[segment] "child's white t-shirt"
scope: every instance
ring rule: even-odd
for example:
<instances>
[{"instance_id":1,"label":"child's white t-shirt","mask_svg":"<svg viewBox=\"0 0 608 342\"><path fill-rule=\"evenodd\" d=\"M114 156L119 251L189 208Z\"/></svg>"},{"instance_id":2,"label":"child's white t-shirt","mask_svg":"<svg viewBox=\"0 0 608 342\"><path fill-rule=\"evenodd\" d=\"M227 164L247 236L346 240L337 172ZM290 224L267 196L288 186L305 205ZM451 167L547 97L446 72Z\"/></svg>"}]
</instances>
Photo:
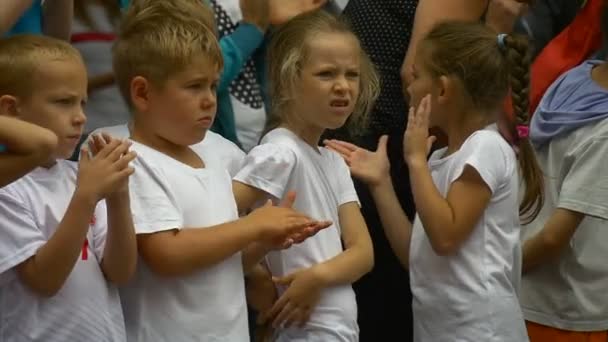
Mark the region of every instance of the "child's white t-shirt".
<instances>
[{"instance_id":1,"label":"child's white t-shirt","mask_svg":"<svg viewBox=\"0 0 608 342\"><path fill-rule=\"evenodd\" d=\"M564 330L579 331L608 331L608 247L608 119L591 124L552 140L536 152L539 163L545 175L545 200L543 208L535 220L522 228L523 241L530 239L543 229L547 221L558 207L581 213L585 215L568 244L557 259L539 266L525 274L522 280L521 299L520 303L526 319L544 325Z\"/></svg>"},{"instance_id":2,"label":"child's white t-shirt","mask_svg":"<svg viewBox=\"0 0 608 342\"><path fill-rule=\"evenodd\" d=\"M133 281L120 290L125 316L128 340L145 342L154 341L169 341L176 342L189 341L222 342L226 341L243 342L249 341L248 325L241 254L240 252L213 266L180 277L163 277L155 274L140 257ZM238 219L237 207L232 190L231 177L224 165L212 157L213 153L221 154L221 146L211 146L203 153L198 153L206 164L205 169L195 169L147 146L134 142L131 149L139 154L132 164L136 172L130 177L131 204L136 234L147 234L186 228L202 229Z\"/></svg>"},{"instance_id":3,"label":"child's white t-shirt","mask_svg":"<svg viewBox=\"0 0 608 342\"><path fill-rule=\"evenodd\" d=\"M322 147L315 149L287 129L279 128L268 133L262 140L261 144L250 151L241 170L234 180L265 191L276 199L281 199L291 190L296 192L295 209L316 219L333 221L334 225L301 243L286 250L269 253L266 258L267 265L274 276L284 276L330 259L343 252L338 211L341 205L359 201L347 166L341 157L334 152ZM324 289L321 299L304 329L290 328L280 332L279 341L306 340L309 333L315 336L323 336L322 341L358 341L357 308L355 296L351 284ZM278 292L283 292L285 288L280 288Z\"/></svg>"},{"instance_id":4,"label":"child's white t-shirt","mask_svg":"<svg viewBox=\"0 0 608 342\"><path fill-rule=\"evenodd\" d=\"M446 197L450 187L461 175L466 165L475 169L492 192L490 202L471 234L463 243L457 253L449 256L439 256L434 251L419 218L414 222L410 248L410 279L413 296L414 340L422 342L483 341L519 342L528 340L523 318L517 297L521 271L521 257L517 167L516 157L513 150L494 128L474 132L455 153L443 158L446 148L435 152L428 161L433 180L442 196Z\"/></svg>"},{"instance_id":5,"label":"child's white t-shirt","mask_svg":"<svg viewBox=\"0 0 608 342\"><path fill-rule=\"evenodd\" d=\"M220 135L211 131L207 131L204 140L190 147L200 155L204 155L206 163L212 166L219 166L228 170L231 176L235 176L241 168L243 161L245 157L245 153L236 145L230 141L224 138ZM100 128L91 133L89 137L96 134L106 133L115 138L124 139L131 137L127 124L114 126Z\"/></svg>"},{"instance_id":6,"label":"child's white t-shirt","mask_svg":"<svg viewBox=\"0 0 608 342\"><path fill-rule=\"evenodd\" d=\"M117 289L106 281L100 266L104 250L107 226L106 207L103 201L98 203L82 252L69 276L57 294L47 299L34 293L20 281L15 267L33 256L53 235L66 212L76 186L77 163L60 160L50 169L38 168L22 178L0 190L0 341L11 342L36 341L54 342L77 341L126 341L124 322Z\"/></svg>"}]
</instances>

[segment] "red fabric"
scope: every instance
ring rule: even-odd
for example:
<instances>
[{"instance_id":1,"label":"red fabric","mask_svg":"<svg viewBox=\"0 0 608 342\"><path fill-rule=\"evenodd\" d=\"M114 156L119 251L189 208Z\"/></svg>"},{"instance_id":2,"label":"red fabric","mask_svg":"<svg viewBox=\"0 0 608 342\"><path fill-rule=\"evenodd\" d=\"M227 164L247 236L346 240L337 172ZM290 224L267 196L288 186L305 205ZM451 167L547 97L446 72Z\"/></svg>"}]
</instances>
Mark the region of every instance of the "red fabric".
<instances>
[{"instance_id":1,"label":"red fabric","mask_svg":"<svg viewBox=\"0 0 608 342\"><path fill-rule=\"evenodd\" d=\"M560 76L567 71L580 64L600 48L602 37L600 22L601 13L604 5L604 0L588 0L585 6L577 15L571 23L543 49L532 64L530 77L531 81L530 100L530 110L532 114L538 105L548 87Z\"/></svg>"},{"instance_id":2,"label":"red fabric","mask_svg":"<svg viewBox=\"0 0 608 342\"><path fill-rule=\"evenodd\" d=\"M600 19L605 0L589 0L570 24L545 47L532 63L530 73L530 116L534 113L546 91L555 80L564 73L580 64L600 49L602 38ZM503 108L509 118L514 117L510 95L506 100Z\"/></svg>"}]
</instances>

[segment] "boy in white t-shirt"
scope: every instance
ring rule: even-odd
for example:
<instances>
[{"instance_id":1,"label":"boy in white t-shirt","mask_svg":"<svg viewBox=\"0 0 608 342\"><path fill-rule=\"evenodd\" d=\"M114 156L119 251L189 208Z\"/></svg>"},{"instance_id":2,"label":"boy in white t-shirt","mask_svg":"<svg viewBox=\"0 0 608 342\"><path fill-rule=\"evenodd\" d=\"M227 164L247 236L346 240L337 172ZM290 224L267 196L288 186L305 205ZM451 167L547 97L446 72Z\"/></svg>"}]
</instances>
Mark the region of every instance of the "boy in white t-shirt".
<instances>
[{"instance_id":1,"label":"boy in white t-shirt","mask_svg":"<svg viewBox=\"0 0 608 342\"><path fill-rule=\"evenodd\" d=\"M283 248L317 231L321 225L287 207L266 206L239 220L232 189L231 177L222 160L213 157L215 150L200 150L191 146L203 141L213 121L216 108L215 90L222 65L221 50L213 32L201 17L201 5L185 0L142 0L132 4L125 16L114 51L114 69L120 90L134 113L130 133L138 157L134 162L135 174L130 180L133 217L141 259L134 279L121 293L129 341L249 341L244 285L244 275L272 248Z\"/></svg>"},{"instance_id":2,"label":"boy in white t-shirt","mask_svg":"<svg viewBox=\"0 0 608 342\"><path fill-rule=\"evenodd\" d=\"M129 205L128 178L133 172L128 163L135 157L125 141L98 138L91 146L92 157L87 151L78 166L66 160L77 146L86 120L82 108L86 100L87 81L85 68L79 53L68 44L51 38L35 36L17 36L0 42L0 69L8 82L0 84L0 101L4 113L48 129L57 136L58 145L54 153L40 167L0 191L0 341L126 341L125 329L117 288L110 283L124 283L131 277L135 269L137 250Z\"/></svg>"}]
</instances>

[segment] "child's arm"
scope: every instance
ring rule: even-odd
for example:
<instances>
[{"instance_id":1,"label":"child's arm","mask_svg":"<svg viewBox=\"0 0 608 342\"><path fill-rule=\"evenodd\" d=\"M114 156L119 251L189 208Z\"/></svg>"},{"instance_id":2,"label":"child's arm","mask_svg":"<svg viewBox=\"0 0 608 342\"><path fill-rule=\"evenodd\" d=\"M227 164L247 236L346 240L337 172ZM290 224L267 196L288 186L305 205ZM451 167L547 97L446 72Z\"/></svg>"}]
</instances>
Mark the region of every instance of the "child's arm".
<instances>
[{"instance_id":1,"label":"child's arm","mask_svg":"<svg viewBox=\"0 0 608 342\"><path fill-rule=\"evenodd\" d=\"M411 37L403 63L401 71L402 79L405 84L410 83L411 73L410 71L413 65L417 47L419 43L434 26L440 22L448 20L469 21L479 21L486 7L489 0L420 0L416 8L416 12L413 25Z\"/></svg>"},{"instance_id":2,"label":"child's arm","mask_svg":"<svg viewBox=\"0 0 608 342\"><path fill-rule=\"evenodd\" d=\"M117 191L106 198L107 216L107 229L104 233L105 239L105 245L101 265L103 271L106 278L115 284L122 284L127 282L135 272L137 259L137 247L130 205L128 182L128 178L125 178L119 186ZM94 156L109 143L116 139L106 134L91 136L88 145L91 150ZM132 152L126 157L133 159L136 153Z\"/></svg>"},{"instance_id":3,"label":"child's arm","mask_svg":"<svg viewBox=\"0 0 608 342\"><path fill-rule=\"evenodd\" d=\"M186 228L169 230L150 234L138 234L137 239L140 253L149 266L157 273L164 276L183 276L215 264L244 249L252 243L257 241L272 244L278 241L283 241L289 236L307 229L311 224L311 219L288 208L277 207L268 205L254 211L246 217L230 222L206 228Z\"/></svg>"},{"instance_id":4,"label":"child's arm","mask_svg":"<svg viewBox=\"0 0 608 342\"><path fill-rule=\"evenodd\" d=\"M2 8L0 11L0 36L2 36L8 32L15 24L23 14L32 4L33 0L4 0L2 3Z\"/></svg>"},{"instance_id":5,"label":"child's arm","mask_svg":"<svg viewBox=\"0 0 608 342\"><path fill-rule=\"evenodd\" d=\"M429 136L428 130L430 110L430 96L426 96L421 102L417 110L410 108L407 127L404 137L404 156L409 168L413 195L418 215L431 245L437 255L449 255L457 252L460 246L470 235L486 208L491 198L492 190L473 166L466 164L459 178L452 183L447 194L447 198L443 198L433 181L427 161L427 156L434 138Z\"/></svg>"},{"instance_id":6,"label":"child's arm","mask_svg":"<svg viewBox=\"0 0 608 342\"><path fill-rule=\"evenodd\" d=\"M560 208L557 208L545 224L541 231L525 242L523 246L523 262L522 266L524 273L546 262L559 256L570 241L578 226L585 216L583 213Z\"/></svg>"},{"instance_id":7,"label":"child's arm","mask_svg":"<svg viewBox=\"0 0 608 342\"><path fill-rule=\"evenodd\" d=\"M57 144L57 138L55 134L48 129L20 120L5 116L0 116L0 144L4 145L7 150L0 153L0 187L4 186L28 173L35 168L48 161Z\"/></svg>"},{"instance_id":8,"label":"child's arm","mask_svg":"<svg viewBox=\"0 0 608 342\"><path fill-rule=\"evenodd\" d=\"M74 8L74 0L45 0L43 7L43 28L44 34L50 36L67 41L70 41L71 32Z\"/></svg>"},{"instance_id":9,"label":"child's arm","mask_svg":"<svg viewBox=\"0 0 608 342\"><path fill-rule=\"evenodd\" d=\"M35 292L44 296L52 296L60 290L73 268L81 252L97 202L108 194L113 192L116 186L122 181L129 176L131 172L128 168L129 156L121 158L129 148L127 144L116 141L108 145L96 156L91 159L86 151L83 151L83 156L81 160L76 189L64 216L57 229L48 241L31 257L16 267L17 272L24 283Z\"/></svg>"},{"instance_id":10,"label":"child's arm","mask_svg":"<svg viewBox=\"0 0 608 342\"><path fill-rule=\"evenodd\" d=\"M369 188L379 214L385 234L393 251L405 268L409 267L409 249L412 226L409 219L403 210L395 193L390 174L390 166L387 154L387 148L388 136L382 136L379 141L377 150L373 152L360 148L353 144L341 141L333 140L325 140L325 145L341 155L349 165L352 175L366 183Z\"/></svg>"},{"instance_id":11,"label":"child's arm","mask_svg":"<svg viewBox=\"0 0 608 342\"><path fill-rule=\"evenodd\" d=\"M339 208L339 217L344 247L344 251L336 256L322 263L317 264L309 268L297 271L291 274L276 280L279 285L289 286L269 311L264 316L264 320L272 320L274 328L284 325L288 327L293 324L304 325L317 304L323 289L347 284L351 284L370 271L373 267L374 260L372 244L365 221L356 202L343 203Z\"/></svg>"}]
</instances>

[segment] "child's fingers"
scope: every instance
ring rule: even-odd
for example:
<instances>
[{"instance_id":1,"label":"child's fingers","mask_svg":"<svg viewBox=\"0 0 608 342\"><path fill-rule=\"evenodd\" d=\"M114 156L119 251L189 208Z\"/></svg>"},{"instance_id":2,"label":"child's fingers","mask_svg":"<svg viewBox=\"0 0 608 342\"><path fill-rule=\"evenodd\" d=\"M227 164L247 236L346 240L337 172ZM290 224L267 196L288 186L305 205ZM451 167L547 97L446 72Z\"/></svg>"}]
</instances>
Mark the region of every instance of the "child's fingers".
<instances>
[{"instance_id":1,"label":"child's fingers","mask_svg":"<svg viewBox=\"0 0 608 342\"><path fill-rule=\"evenodd\" d=\"M120 146L122 142L120 140L114 139L112 141L107 144L104 145L102 149L98 152L97 156L100 158L104 159L108 157L114 150Z\"/></svg>"},{"instance_id":2,"label":"child's fingers","mask_svg":"<svg viewBox=\"0 0 608 342\"><path fill-rule=\"evenodd\" d=\"M79 165L83 165L89 163L91 158L89 152L88 148L83 146L80 150L80 156Z\"/></svg>"},{"instance_id":3,"label":"child's fingers","mask_svg":"<svg viewBox=\"0 0 608 342\"><path fill-rule=\"evenodd\" d=\"M127 167L131 161L133 161L137 156L136 152L132 151L130 151L125 154L118 160L114 162L115 167L117 170L121 170Z\"/></svg>"},{"instance_id":4,"label":"child's fingers","mask_svg":"<svg viewBox=\"0 0 608 342\"><path fill-rule=\"evenodd\" d=\"M110 141L115 140L112 136L104 132L101 133L101 138L103 139L106 144L112 142Z\"/></svg>"},{"instance_id":5,"label":"child's fingers","mask_svg":"<svg viewBox=\"0 0 608 342\"><path fill-rule=\"evenodd\" d=\"M303 310L298 326L301 328L303 328L309 320L312 312L312 308L308 308L304 310Z\"/></svg>"},{"instance_id":6,"label":"child's fingers","mask_svg":"<svg viewBox=\"0 0 608 342\"><path fill-rule=\"evenodd\" d=\"M276 317L283 309L283 308L288 301L287 297L285 295L281 296L267 312L264 316L264 321L267 322L273 322Z\"/></svg>"},{"instance_id":7,"label":"child's fingers","mask_svg":"<svg viewBox=\"0 0 608 342\"><path fill-rule=\"evenodd\" d=\"M122 158L128 151L131 145L131 141L121 141L117 147L112 151L110 153L107 158L111 161L115 162Z\"/></svg>"},{"instance_id":8,"label":"child's fingers","mask_svg":"<svg viewBox=\"0 0 608 342\"><path fill-rule=\"evenodd\" d=\"M282 326L282 325L285 321L286 318L290 316L292 312L295 308L293 304L291 302L287 302L282 308L282 310L281 310L273 321L273 327L277 328Z\"/></svg>"},{"instance_id":9,"label":"child's fingers","mask_svg":"<svg viewBox=\"0 0 608 342\"><path fill-rule=\"evenodd\" d=\"M298 307L294 307L291 311L291 312L287 313L285 318L284 319L283 328L287 328L291 327L295 323L299 323L301 320L302 313L302 309Z\"/></svg>"}]
</instances>

